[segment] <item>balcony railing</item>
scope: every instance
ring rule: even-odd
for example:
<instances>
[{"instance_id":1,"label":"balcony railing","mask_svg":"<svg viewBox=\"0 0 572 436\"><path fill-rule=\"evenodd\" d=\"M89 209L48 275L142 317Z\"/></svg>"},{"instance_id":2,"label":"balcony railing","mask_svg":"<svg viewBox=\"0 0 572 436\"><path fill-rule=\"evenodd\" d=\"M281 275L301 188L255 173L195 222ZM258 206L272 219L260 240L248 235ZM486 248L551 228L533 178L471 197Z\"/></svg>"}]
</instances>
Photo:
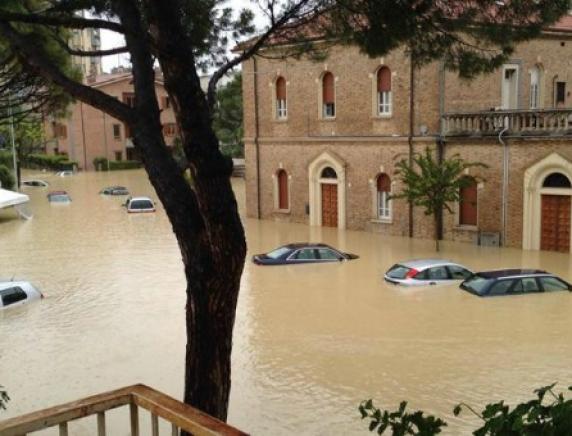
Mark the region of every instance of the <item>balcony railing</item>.
<instances>
[{"instance_id":1,"label":"balcony railing","mask_svg":"<svg viewBox=\"0 0 572 436\"><path fill-rule=\"evenodd\" d=\"M508 135L539 136L545 135L556 136L572 135L572 109L550 109L548 110L508 110L454 113L448 113L443 116L443 135L448 136L487 136L497 134L506 127Z\"/></svg>"},{"instance_id":2,"label":"balcony railing","mask_svg":"<svg viewBox=\"0 0 572 436\"><path fill-rule=\"evenodd\" d=\"M175 436L182 430L197 436L213 436L217 435L236 436L246 434L192 407L144 385L139 384L112 391L6 420L0 422L0 436L24 436L30 433L53 427L59 427L59 436L68 436L68 423L72 420L94 416L94 430L91 434L102 436L109 434L106 428L106 411L123 406L129 406L129 422L125 426L130 429L131 436L139 436L140 430L139 409L146 409L150 416L149 426L152 436L159 436L159 417L167 421L170 425L170 435ZM128 433L122 430L121 434Z\"/></svg>"}]
</instances>

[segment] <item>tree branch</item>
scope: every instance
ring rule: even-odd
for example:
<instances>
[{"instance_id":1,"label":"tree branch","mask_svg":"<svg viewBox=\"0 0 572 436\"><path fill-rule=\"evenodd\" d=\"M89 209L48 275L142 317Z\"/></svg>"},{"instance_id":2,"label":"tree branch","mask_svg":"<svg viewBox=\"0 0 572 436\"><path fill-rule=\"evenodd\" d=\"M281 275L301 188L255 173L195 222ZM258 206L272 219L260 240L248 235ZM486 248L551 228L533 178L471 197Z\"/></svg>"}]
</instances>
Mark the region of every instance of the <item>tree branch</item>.
<instances>
[{"instance_id":1,"label":"tree branch","mask_svg":"<svg viewBox=\"0 0 572 436\"><path fill-rule=\"evenodd\" d=\"M38 46L34 45L16 31L10 24L0 21L0 34L9 41L14 48L22 63L27 65L39 75L45 77L50 80L55 84L61 87L72 96L83 102L108 113L115 118L129 124L134 123L135 113L130 107L111 96L94 88L84 85L68 77L48 59Z\"/></svg>"},{"instance_id":2,"label":"tree branch","mask_svg":"<svg viewBox=\"0 0 572 436\"><path fill-rule=\"evenodd\" d=\"M14 22L33 24L48 26L58 26L76 29L96 28L110 30L114 32L124 34L124 28L120 24L105 20L99 19L91 19L74 16L52 16L37 14L30 14L16 13L3 10L0 10L0 21L9 23Z\"/></svg>"}]
</instances>

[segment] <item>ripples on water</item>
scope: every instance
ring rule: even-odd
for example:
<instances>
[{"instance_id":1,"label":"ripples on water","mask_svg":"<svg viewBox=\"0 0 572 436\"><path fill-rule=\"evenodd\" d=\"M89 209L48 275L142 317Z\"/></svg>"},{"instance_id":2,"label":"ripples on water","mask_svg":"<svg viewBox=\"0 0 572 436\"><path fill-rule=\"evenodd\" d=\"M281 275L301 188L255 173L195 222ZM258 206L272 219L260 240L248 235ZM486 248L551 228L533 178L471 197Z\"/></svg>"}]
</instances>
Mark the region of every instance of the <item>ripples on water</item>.
<instances>
[{"instance_id":1,"label":"ripples on water","mask_svg":"<svg viewBox=\"0 0 572 436\"><path fill-rule=\"evenodd\" d=\"M407 290L386 285L380 277L395 261L416 257L434 256L432 243L354 232L245 219L250 255L291 241L322 241L361 255L359 260L341 264L259 267L247 261L238 308L233 353L233 382L229 422L254 434L367 434L366 424L360 420L356 408L361 399L374 398L379 405L395 406L404 398L413 406L439 415L449 422L448 434L467 433L477 422L467 414L455 419L450 411L459 400L479 407L492 400L505 399L512 402L529 398L533 388L559 380L563 388L572 383L571 359L572 295L561 293L480 300L453 287ZM0 383L7 387L12 398L4 418L137 382L145 383L176 397L182 396L184 345L184 279L178 248L162 207L155 215L129 216L120 205L123 198L103 198L96 193L106 185L123 184L134 194L156 197L143 172L130 172L81 174L70 178L44 177L52 183L49 189L65 189L73 196L71 205L49 205L43 188L26 188L35 217L27 222L16 219L13 211L0 211L0 277L26 278L37 284L47 296L43 301L0 312ZM513 266L545 268L572 281L570 255L477 247L464 244L445 243L443 255L477 270ZM242 212L244 201L243 180L233 180ZM87 434L88 424L77 424L76 434Z\"/></svg>"}]
</instances>

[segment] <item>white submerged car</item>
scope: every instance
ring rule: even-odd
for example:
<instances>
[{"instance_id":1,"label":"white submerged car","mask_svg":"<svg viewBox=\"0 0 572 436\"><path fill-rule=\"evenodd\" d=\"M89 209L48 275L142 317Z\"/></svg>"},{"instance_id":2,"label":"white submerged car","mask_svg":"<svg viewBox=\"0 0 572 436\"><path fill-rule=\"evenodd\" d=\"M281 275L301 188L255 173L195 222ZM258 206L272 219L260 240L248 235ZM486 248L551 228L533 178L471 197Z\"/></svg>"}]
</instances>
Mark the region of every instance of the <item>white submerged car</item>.
<instances>
[{"instance_id":1,"label":"white submerged car","mask_svg":"<svg viewBox=\"0 0 572 436\"><path fill-rule=\"evenodd\" d=\"M384 279L390 283L411 286L423 286L452 283L456 281L463 281L473 274L469 269L462 265L447 260L439 259L420 259L403 262L393 265L385 274Z\"/></svg>"},{"instance_id":2,"label":"white submerged car","mask_svg":"<svg viewBox=\"0 0 572 436\"><path fill-rule=\"evenodd\" d=\"M8 282L0 282L0 310L24 304L34 300L38 300L43 298L43 294L30 283L23 281L10 281Z\"/></svg>"},{"instance_id":3,"label":"white submerged car","mask_svg":"<svg viewBox=\"0 0 572 436\"><path fill-rule=\"evenodd\" d=\"M155 212L155 202L148 197L130 197L123 206L126 207L128 213L144 213Z\"/></svg>"}]
</instances>

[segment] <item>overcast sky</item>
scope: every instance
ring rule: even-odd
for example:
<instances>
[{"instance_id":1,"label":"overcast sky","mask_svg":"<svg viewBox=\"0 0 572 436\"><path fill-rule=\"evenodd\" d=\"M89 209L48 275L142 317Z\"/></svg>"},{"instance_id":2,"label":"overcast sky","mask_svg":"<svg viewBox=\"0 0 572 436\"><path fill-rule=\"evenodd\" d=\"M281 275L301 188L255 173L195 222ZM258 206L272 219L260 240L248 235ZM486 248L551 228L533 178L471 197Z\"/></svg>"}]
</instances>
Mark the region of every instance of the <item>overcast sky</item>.
<instances>
[{"instance_id":1,"label":"overcast sky","mask_svg":"<svg viewBox=\"0 0 572 436\"><path fill-rule=\"evenodd\" d=\"M264 25L264 17L251 0L229 0L228 4L237 10L239 10L246 7L252 9L256 16L255 23L260 27ZM112 68L120 65L125 66L129 65L129 54L121 54L119 55L107 56L102 58L103 70L105 72L110 72ZM122 36L113 32L105 30L101 30L102 46L103 49L108 49L124 45Z\"/></svg>"}]
</instances>

